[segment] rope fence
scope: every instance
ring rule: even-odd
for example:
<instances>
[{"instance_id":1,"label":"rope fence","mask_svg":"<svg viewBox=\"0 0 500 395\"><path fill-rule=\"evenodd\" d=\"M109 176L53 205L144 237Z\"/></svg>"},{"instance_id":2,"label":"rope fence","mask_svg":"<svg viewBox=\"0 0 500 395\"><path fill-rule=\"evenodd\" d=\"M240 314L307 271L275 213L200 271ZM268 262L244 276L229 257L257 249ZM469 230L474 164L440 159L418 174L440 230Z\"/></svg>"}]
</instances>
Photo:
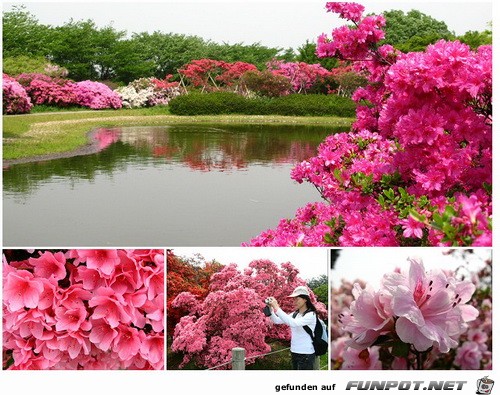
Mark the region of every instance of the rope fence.
<instances>
[{"instance_id":1,"label":"rope fence","mask_svg":"<svg viewBox=\"0 0 500 395\"><path fill-rule=\"evenodd\" d=\"M260 357L264 357L270 355L279 353L290 350L290 347L274 351L267 353L246 357L246 352L244 348L237 347L232 349L232 356L231 361L217 365L205 370L212 370L229 365L232 365L232 370L245 370L245 361L256 358ZM328 369L328 364L319 368L319 370L324 370Z\"/></svg>"}]
</instances>

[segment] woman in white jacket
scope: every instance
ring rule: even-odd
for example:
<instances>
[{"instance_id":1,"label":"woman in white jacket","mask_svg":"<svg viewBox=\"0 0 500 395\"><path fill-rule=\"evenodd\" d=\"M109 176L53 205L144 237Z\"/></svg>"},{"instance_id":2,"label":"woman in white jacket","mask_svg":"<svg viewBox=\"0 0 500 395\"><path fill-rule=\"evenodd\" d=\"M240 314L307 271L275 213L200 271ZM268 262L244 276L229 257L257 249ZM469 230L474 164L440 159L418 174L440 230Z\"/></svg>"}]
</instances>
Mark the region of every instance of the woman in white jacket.
<instances>
[{"instance_id":1,"label":"woman in white jacket","mask_svg":"<svg viewBox=\"0 0 500 395\"><path fill-rule=\"evenodd\" d=\"M280 307L275 298L270 298L269 306L271 307L271 313L270 317L274 324L285 324L291 327L291 344L292 366L293 370L313 370L316 357L311 337L303 327L307 325L314 334L316 323L316 309L311 301L307 287L299 285L289 297L293 297L296 305L296 310L289 314L285 313Z\"/></svg>"}]
</instances>

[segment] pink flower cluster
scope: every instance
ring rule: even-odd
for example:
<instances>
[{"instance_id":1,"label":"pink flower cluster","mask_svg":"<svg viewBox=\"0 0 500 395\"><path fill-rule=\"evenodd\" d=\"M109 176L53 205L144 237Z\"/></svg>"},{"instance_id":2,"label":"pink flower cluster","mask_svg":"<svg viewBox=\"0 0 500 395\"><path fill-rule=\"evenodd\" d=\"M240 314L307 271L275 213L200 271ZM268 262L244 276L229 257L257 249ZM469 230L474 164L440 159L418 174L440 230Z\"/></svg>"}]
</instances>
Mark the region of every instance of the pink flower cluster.
<instances>
[{"instance_id":1,"label":"pink flower cluster","mask_svg":"<svg viewBox=\"0 0 500 395\"><path fill-rule=\"evenodd\" d=\"M359 22L361 19L364 11L364 7L360 4L355 3L351 2L327 2L326 5L327 12L338 13L341 18L345 19L350 20L355 23Z\"/></svg>"},{"instance_id":2,"label":"pink flower cluster","mask_svg":"<svg viewBox=\"0 0 500 395\"><path fill-rule=\"evenodd\" d=\"M17 81L24 86L33 103L39 105L43 104L60 106L65 107L75 105L91 108L92 109L121 108L122 104L119 95L102 83L90 81L74 82L70 80L58 77L51 77L45 74L35 73L24 73L17 76Z\"/></svg>"},{"instance_id":3,"label":"pink flower cluster","mask_svg":"<svg viewBox=\"0 0 500 395\"><path fill-rule=\"evenodd\" d=\"M27 113L31 110L32 106L31 100L26 91L17 81L6 74L3 74L3 78L2 82L3 88L3 114L18 114Z\"/></svg>"},{"instance_id":4,"label":"pink flower cluster","mask_svg":"<svg viewBox=\"0 0 500 395\"><path fill-rule=\"evenodd\" d=\"M274 60L267 63L267 69L275 75L285 76L290 81L294 93L305 93L311 89L314 85L318 83L323 79L332 75L332 73L318 64L309 64L302 62L287 62L280 60Z\"/></svg>"},{"instance_id":5,"label":"pink flower cluster","mask_svg":"<svg viewBox=\"0 0 500 395\"><path fill-rule=\"evenodd\" d=\"M492 46L479 47L476 53L460 42L440 41L420 53L399 54L389 45L375 46L383 36L384 18L375 16L360 18L362 7L351 3L328 3L327 8L356 23L354 27L345 26L334 30L332 40L320 36L317 49L320 56L335 56L356 61L355 70L368 77L369 85L356 90L352 98L359 103L353 131L329 137L318 147L318 155L298 165L292 172L292 178L299 182L308 181L317 188L327 203L310 204L297 212L293 220L282 220L276 229L266 231L251 241L250 245L305 245L314 246L333 245L352 246L375 245L462 245L491 246L492 230L491 222L492 204L490 187L492 180Z\"/></svg>"},{"instance_id":6,"label":"pink flower cluster","mask_svg":"<svg viewBox=\"0 0 500 395\"><path fill-rule=\"evenodd\" d=\"M74 91L79 105L93 109L104 109L108 108L117 109L122 107L122 102L120 96L115 92L105 85L101 83L87 80L75 83Z\"/></svg>"},{"instance_id":7,"label":"pink flower cluster","mask_svg":"<svg viewBox=\"0 0 500 395\"><path fill-rule=\"evenodd\" d=\"M64 107L77 104L77 98L74 91L74 83L69 80L61 78L53 78L45 74L37 73L23 73L18 76L17 79L26 89L34 104L41 105L41 104L61 106Z\"/></svg>"},{"instance_id":8,"label":"pink flower cluster","mask_svg":"<svg viewBox=\"0 0 500 395\"><path fill-rule=\"evenodd\" d=\"M321 57L337 57L343 60L364 60L366 56L380 40L384 39L385 35L383 29L385 26L385 19L381 16L374 15L362 18L362 14L364 10L364 6L354 3L327 3L327 11L338 13L343 18L355 23L355 29L347 25L332 30L332 37L330 38L325 34L319 35L317 46L317 54Z\"/></svg>"},{"instance_id":9,"label":"pink flower cluster","mask_svg":"<svg viewBox=\"0 0 500 395\"><path fill-rule=\"evenodd\" d=\"M80 250L35 252L14 250L5 252L3 270L3 340L4 368L20 370L31 369L162 369L164 364L164 258L162 250ZM16 257L23 256L23 260L9 260L11 256Z\"/></svg>"},{"instance_id":10,"label":"pink flower cluster","mask_svg":"<svg viewBox=\"0 0 500 395\"><path fill-rule=\"evenodd\" d=\"M262 311L266 297L274 296L285 311L294 311L293 299L287 297L297 285L306 285L298 276L298 271L291 263L284 263L279 266L268 260L257 260L251 262L247 268L240 272L235 264L230 264L212 276L210 284L210 292L204 300L200 300L193 294L183 291L174 300L171 306L184 309L188 314L181 318L174 331L171 351L184 353L184 358L180 368L192 361L201 366L214 367L230 361L232 347L245 347L247 358L269 352L271 347L265 341L269 339L289 339L290 334L287 327L272 325ZM325 306L316 300L313 294L312 300L321 315L326 315ZM246 363L252 364L256 358L250 358ZM226 364L222 369L231 368Z\"/></svg>"},{"instance_id":11,"label":"pink flower cluster","mask_svg":"<svg viewBox=\"0 0 500 395\"><path fill-rule=\"evenodd\" d=\"M491 367L491 302L488 308L483 307L491 301L491 297L483 298L471 280L459 280L453 273L437 270L426 272L420 259L410 259L410 269L404 273L398 270L385 275L378 290L371 287L355 283L346 294L337 290L332 290L332 312L336 312L332 333L334 340L332 344L332 358L335 368L350 369L378 369L383 368L402 369L422 369L434 366L459 367L463 369L477 369ZM379 352L383 347L384 357ZM346 287L345 281L342 286Z\"/></svg>"}]
</instances>

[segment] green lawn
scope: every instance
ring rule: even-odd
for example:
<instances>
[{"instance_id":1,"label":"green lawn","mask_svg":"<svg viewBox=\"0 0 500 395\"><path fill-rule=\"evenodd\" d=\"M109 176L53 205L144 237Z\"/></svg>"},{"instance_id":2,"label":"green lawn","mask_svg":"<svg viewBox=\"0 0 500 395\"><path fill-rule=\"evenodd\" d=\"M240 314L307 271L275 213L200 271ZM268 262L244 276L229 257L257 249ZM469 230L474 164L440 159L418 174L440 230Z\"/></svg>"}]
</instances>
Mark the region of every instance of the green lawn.
<instances>
[{"instance_id":1,"label":"green lawn","mask_svg":"<svg viewBox=\"0 0 500 395\"><path fill-rule=\"evenodd\" d=\"M170 115L167 107L153 107L151 108L90 111L71 111L37 112L45 109L37 109L33 114L3 116L3 156L5 160L31 157L71 151L88 143L87 133L97 127L139 126L158 126L176 123L221 123L256 124L275 123L295 125L315 125L350 126L353 121L353 118L323 117L262 116L227 115L209 116L178 116Z\"/></svg>"}]
</instances>

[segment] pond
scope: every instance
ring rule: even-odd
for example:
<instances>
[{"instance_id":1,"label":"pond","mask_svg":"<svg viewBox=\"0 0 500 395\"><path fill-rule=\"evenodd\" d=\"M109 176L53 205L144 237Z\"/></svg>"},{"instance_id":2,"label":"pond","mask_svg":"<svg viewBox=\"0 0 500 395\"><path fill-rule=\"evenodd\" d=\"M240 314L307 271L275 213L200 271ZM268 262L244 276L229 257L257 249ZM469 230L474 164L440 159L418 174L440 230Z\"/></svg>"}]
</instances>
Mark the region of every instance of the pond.
<instances>
[{"instance_id":1,"label":"pond","mask_svg":"<svg viewBox=\"0 0 500 395\"><path fill-rule=\"evenodd\" d=\"M262 231L276 226L280 218L293 216L296 209L307 202L320 200L318 192L309 183L299 184L290 179L290 171L294 164L315 155L317 146L327 135L339 131L330 126L247 125L176 125L157 127L128 127L96 130L95 135L99 151L93 154L14 165L3 168L3 244L10 247L131 246L236 246L251 239Z\"/></svg>"}]
</instances>

